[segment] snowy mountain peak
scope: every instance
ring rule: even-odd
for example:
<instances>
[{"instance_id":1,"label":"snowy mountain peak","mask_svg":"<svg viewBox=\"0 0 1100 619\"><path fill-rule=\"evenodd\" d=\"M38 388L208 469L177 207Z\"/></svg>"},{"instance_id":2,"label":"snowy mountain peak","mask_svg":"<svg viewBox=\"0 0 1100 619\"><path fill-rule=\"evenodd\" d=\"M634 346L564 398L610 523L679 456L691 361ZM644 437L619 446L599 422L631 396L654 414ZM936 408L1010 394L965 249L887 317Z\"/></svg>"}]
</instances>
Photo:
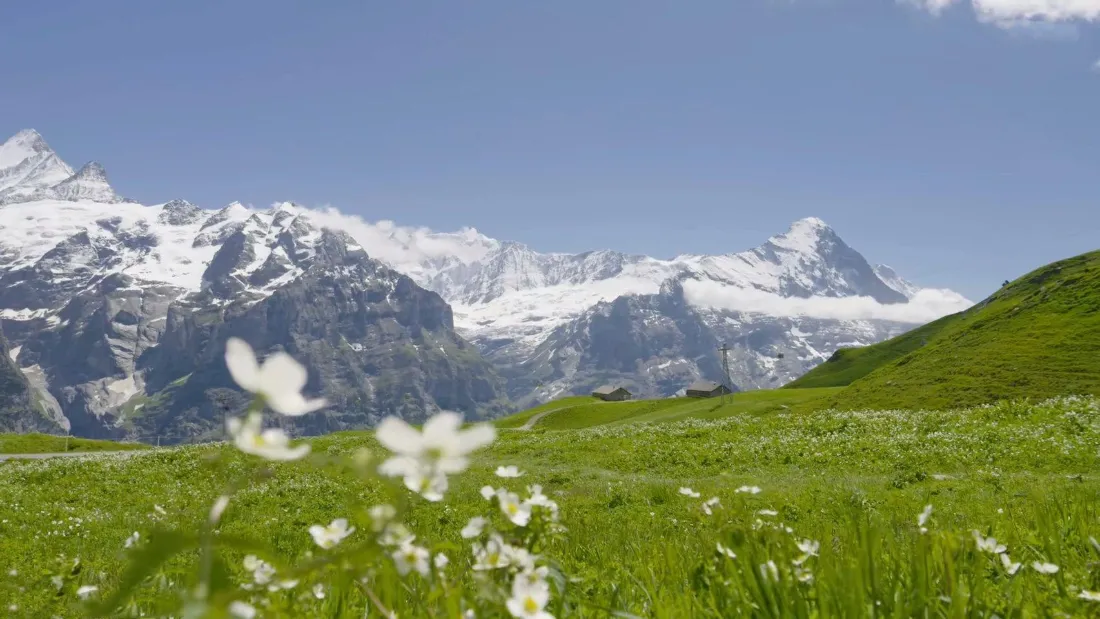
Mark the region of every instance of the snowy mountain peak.
<instances>
[{"instance_id":1,"label":"snowy mountain peak","mask_svg":"<svg viewBox=\"0 0 1100 619\"><path fill-rule=\"evenodd\" d=\"M85 201L108 204L123 202L125 199L118 195L109 183L106 171L102 165L97 162L93 161L85 164L77 172L54 186L39 190L29 197L30 201L44 200Z\"/></svg>"},{"instance_id":2,"label":"snowy mountain peak","mask_svg":"<svg viewBox=\"0 0 1100 619\"><path fill-rule=\"evenodd\" d=\"M816 217L807 217L793 222L786 233L774 236L768 240L768 244L785 250L808 254L817 252L823 241L840 240L833 229L822 220Z\"/></svg>"},{"instance_id":3,"label":"snowy mountain peak","mask_svg":"<svg viewBox=\"0 0 1100 619\"><path fill-rule=\"evenodd\" d=\"M107 173L104 167L99 163L95 161L90 161L83 166L75 173L74 178L90 182L95 182L108 183Z\"/></svg>"},{"instance_id":4,"label":"snowy mountain peak","mask_svg":"<svg viewBox=\"0 0 1100 619\"><path fill-rule=\"evenodd\" d=\"M14 149L19 147L36 152L41 152L50 150L44 139L35 129L31 128L19 131L0 146L0 149Z\"/></svg>"},{"instance_id":5,"label":"snowy mountain peak","mask_svg":"<svg viewBox=\"0 0 1100 619\"><path fill-rule=\"evenodd\" d=\"M26 129L16 134L0 145L0 205L25 200L37 192L61 182L73 174L73 170L57 156L38 132L32 129Z\"/></svg>"}]
</instances>

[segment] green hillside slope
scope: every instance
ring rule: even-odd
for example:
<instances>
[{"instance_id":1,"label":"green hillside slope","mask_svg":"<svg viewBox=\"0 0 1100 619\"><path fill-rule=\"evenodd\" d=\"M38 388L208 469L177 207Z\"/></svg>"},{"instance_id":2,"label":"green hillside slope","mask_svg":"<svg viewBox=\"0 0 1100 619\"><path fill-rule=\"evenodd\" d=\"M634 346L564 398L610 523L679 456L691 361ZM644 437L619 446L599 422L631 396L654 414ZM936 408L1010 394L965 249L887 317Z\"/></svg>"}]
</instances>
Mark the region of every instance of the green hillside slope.
<instances>
[{"instance_id":1,"label":"green hillside slope","mask_svg":"<svg viewBox=\"0 0 1100 619\"><path fill-rule=\"evenodd\" d=\"M838 349L828 360L781 388L808 388L846 386L889 362L896 360L916 350L938 334L942 329L960 319L963 314L953 314L888 340L864 347Z\"/></svg>"},{"instance_id":2,"label":"green hillside slope","mask_svg":"<svg viewBox=\"0 0 1100 619\"><path fill-rule=\"evenodd\" d=\"M840 409L875 408L939 409L982 404L1002 399L1051 397L1061 395L1100 394L1100 252L1092 252L1043 267L1007 285L978 306L852 355L846 367L838 360L836 369L825 370L796 381L801 386L840 384L849 376L856 379L829 402Z\"/></svg>"}]
</instances>

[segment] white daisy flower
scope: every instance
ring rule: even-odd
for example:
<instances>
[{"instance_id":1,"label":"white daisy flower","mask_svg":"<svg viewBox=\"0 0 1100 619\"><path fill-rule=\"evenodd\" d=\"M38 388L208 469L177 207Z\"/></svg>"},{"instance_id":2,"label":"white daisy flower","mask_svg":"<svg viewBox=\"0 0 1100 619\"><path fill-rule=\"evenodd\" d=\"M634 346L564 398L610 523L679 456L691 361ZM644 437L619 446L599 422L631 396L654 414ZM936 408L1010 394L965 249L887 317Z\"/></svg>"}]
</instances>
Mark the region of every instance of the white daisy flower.
<instances>
[{"instance_id":1,"label":"white daisy flower","mask_svg":"<svg viewBox=\"0 0 1100 619\"><path fill-rule=\"evenodd\" d=\"M479 516L471 518L467 525L461 530L461 537L465 539L470 539L480 536L487 522L485 518Z\"/></svg>"},{"instance_id":2,"label":"white daisy flower","mask_svg":"<svg viewBox=\"0 0 1100 619\"><path fill-rule=\"evenodd\" d=\"M1056 574L1060 569L1058 565L1051 563L1042 562L1036 561L1031 564L1031 567L1036 571L1042 574Z\"/></svg>"},{"instance_id":3,"label":"white daisy flower","mask_svg":"<svg viewBox=\"0 0 1100 619\"><path fill-rule=\"evenodd\" d=\"M731 559L736 559L736 555L730 548L726 547L719 542L716 545L717 552Z\"/></svg>"},{"instance_id":4,"label":"white daisy flower","mask_svg":"<svg viewBox=\"0 0 1100 619\"><path fill-rule=\"evenodd\" d=\"M261 457L268 460L277 461L290 461L299 459L306 456L310 451L310 444L304 444L293 447L289 446L290 438L283 430L274 428L262 430L262 416L257 413L250 413L243 421L239 418L234 417L227 419L227 429L235 444L242 452Z\"/></svg>"},{"instance_id":5,"label":"white daisy flower","mask_svg":"<svg viewBox=\"0 0 1100 619\"><path fill-rule=\"evenodd\" d=\"M339 518L332 521L329 526L313 525L309 527L309 532L318 546L323 549L329 549L335 546L355 531L355 527L348 527L348 521L343 518Z\"/></svg>"},{"instance_id":6,"label":"white daisy flower","mask_svg":"<svg viewBox=\"0 0 1100 619\"><path fill-rule=\"evenodd\" d=\"M702 504L702 509L707 516L712 515L712 509L719 506L720 501L718 497L713 497Z\"/></svg>"},{"instance_id":7,"label":"white daisy flower","mask_svg":"<svg viewBox=\"0 0 1100 619\"><path fill-rule=\"evenodd\" d=\"M297 416L315 411L327 405L325 399L316 399L306 400L301 393L308 380L308 373L305 368L285 352L278 352L269 356L261 366L258 362L252 348L242 339L234 337L227 340L225 358L227 367L234 381L243 389L260 397L267 406L278 413L291 416Z\"/></svg>"},{"instance_id":8,"label":"white daisy flower","mask_svg":"<svg viewBox=\"0 0 1100 619\"><path fill-rule=\"evenodd\" d=\"M549 601L550 596L549 585L543 580L533 581L523 574L518 574L513 581L512 595L506 602L506 608L513 617L528 619L553 619L553 616L544 610Z\"/></svg>"},{"instance_id":9,"label":"white daisy flower","mask_svg":"<svg viewBox=\"0 0 1100 619\"><path fill-rule=\"evenodd\" d=\"M368 510L368 514L371 520L371 527L373 532L378 533L382 531L393 519L396 515L396 510L392 505L386 504L381 504L372 507Z\"/></svg>"},{"instance_id":10,"label":"white daisy flower","mask_svg":"<svg viewBox=\"0 0 1100 619\"><path fill-rule=\"evenodd\" d=\"M76 592L77 596L81 599L86 599L94 593L98 591L98 587L91 585L85 585L78 588Z\"/></svg>"},{"instance_id":11,"label":"white daisy flower","mask_svg":"<svg viewBox=\"0 0 1100 619\"><path fill-rule=\"evenodd\" d=\"M933 510L933 506L929 504L924 507L923 511L919 514L917 520L919 528L920 526L923 530L929 520L932 514Z\"/></svg>"},{"instance_id":12,"label":"white daisy flower","mask_svg":"<svg viewBox=\"0 0 1100 619\"><path fill-rule=\"evenodd\" d=\"M1006 571L1010 576L1015 575L1021 566L1021 563L1013 563L1008 554L1006 553L1000 553L1000 559Z\"/></svg>"},{"instance_id":13,"label":"white daisy flower","mask_svg":"<svg viewBox=\"0 0 1100 619\"><path fill-rule=\"evenodd\" d=\"M411 542L406 542L391 554L399 574L403 576L407 575L410 571L415 571L425 577L429 575L430 571L430 567L429 562L430 554L427 549L413 545Z\"/></svg>"},{"instance_id":14,"label":"white daisy flower","mask_svg":"<svg viewBox=\"0 0 1100 619\"><path fill-rule=\"evenodd\" d=\"M978 550L984 552L995 554L999 554L1003 553L1008 549L1002 544L998 544L997 540L993 537L983 538L979 531L975 530L972 533L975 539Z\"/></svg>"},{"instance_id":15,"label":"white daisy flower","mask_svg":"<svg viewBox=\"0 0 1100 619\"><path fill-rule=\"evenodd\" d=\"M758 494L762 491L760 487L754 486L741 486L734 492L741 493Z\"/></svg>"},{"instance_id":16,"label":"white daisy flower","mask_svg":"<svg viewBox=\"0 0 1100 619\"><path fill-rule=\"evenodd\" d=\"M474 570L480 571L496 569L509 566L510 557L507 551L508 547L498 535L492 535L485 545L477 544L473 544L473 552L475 559Z\"/></svg>"},{"instance_id":17,"label":"white daisy flower","mask_svg":"<svg viewBox=\"0 0 1100 619\"><path fill-rule=\"evenodd\" d=\"M496 476L503 478L517 478L525 474L517 468L519 467L512 465L508 466L499 466L496 470Z\"/></svg>"},{"instance_id":18,"label":"white daisy flower","mask_svg":"<svg viewBox=\"0 0 1100 619\"><path fill-rule=\"evenodd\" d=\"M517 494L501 490L499 494L499 502L501 510L508 519L514 524L521 527L525 526L529 523L531 516L531 505L521 501Z\"/></svg>"},{"instance_id":19,"label":"white daisy flower","mask_svg":"<svg viewBox=\"0 0 1100 619\"><path fill-rule=\"evenodd\" d=\"M496 431L490 424L478 424L466 430L461 430L462 418L458 413L444 411L434 416L425 423L421 433L399 418L387 417L377 426L376 437L381 444L395 454L380 465L379 472L387 477L404 477L406 487L432 501L439 501L447 488L446 475L460 473L469 466L468 454L495 441Z\"/></svg>"},{"instance_id":20,"label":"white daisy flower","mask_svg":"<svg viewBox=\"0 0 1100 619\"><path fill-rule=\"evenodd\" d=\"M497 492L492 486L486 485L481 488L480 491L481 496L486 500L491 500L495 496Z\"/></svg>"},{"instance_id":21,"label":"white daisy flower","mask_svg":"<svg viewBox=\"0 0 1100 619\"><path fill-rule=\"evenodd\" d=\"M135 531L132 535L127 538L124 543L124 548L130 548L139 542L140 538L140 533Z\"/></svg>"},{"instance_id":22,"label":"white daisy flower","mask_svg":"<svg viewBox=\"0 0 1100 619\"><path fill-rule=\"evenodd\" d=\"M236 619L252 619L256 617L257 611L252 605L240 600L237 600L230 603L228 610L229 614Z\"/></svg>"},{"instance_id":23,"label":"white daisy flower","mask_svg":"<svg viewBox=\"0 0 1100 619\"><path fill-rule=\"evenodd\" d=\"M700 498L701 494L693 490L689 487L682 487L679 489L679 493L685 496L692 498Z\"/></svg>"},{"instance_id":24,"label":"white daisy flower","mask_svg":"<svg viewBox=\"0 0 1100 619\"><path fill-rule=\"evenodd\" d=\"M212 506L209 515L209 520L211 524L216 524L220 521L221 517L228 505L231 497L223 495L218 497Z\"/></svg>"},{"instance_id":25,"label":"white daisy flower","mask_svg":"<svg viewBox=\"0 0 1100 619\"><path fill-rule=\"evenodd\" d=\"M1077 597L1084 600L1095 602L1100 602L1100 592L1095 592L1086 590L1082 590Z\"/></svg>"},{"instance_id":26,"label":"white daisy flower","mask_svg":"<svg viewBox=\"0 0 1100 619\"><path fill-rule=\"evenodd\" d=\"M436 569L441 572L445 570L446 567L449 563L449 559L444 553L439 553L434 556L433 563Z\"/></svg>"},{"instance_id":27,"label":"white daisy flower","mask_svg":"<svg viewBox=\"0 0 1100 619\"><path fill-rule=\"evenodd\" d=\"M317 599L324 599L326 596L324 585L321 583L316 583L312 589L313 596Z\"/></svg>"}]
</instances>

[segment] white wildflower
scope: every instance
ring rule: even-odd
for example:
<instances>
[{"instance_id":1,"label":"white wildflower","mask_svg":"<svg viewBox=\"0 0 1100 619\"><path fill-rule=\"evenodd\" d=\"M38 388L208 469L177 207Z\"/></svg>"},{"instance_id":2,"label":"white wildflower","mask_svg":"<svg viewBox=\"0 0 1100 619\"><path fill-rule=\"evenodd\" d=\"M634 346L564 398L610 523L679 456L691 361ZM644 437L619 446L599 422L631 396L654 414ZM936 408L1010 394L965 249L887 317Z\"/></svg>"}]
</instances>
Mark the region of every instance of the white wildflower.
<instances>
[{"instance_id":1,"label":"white wildflower","mask_svg":"<svg viewBox=\"0 0 1100 619\"><path fill-rule=\"evenodd\" d=\"M762 491L760 487L754 486L740 486L735 492L739 493L758 494Z\"/></svg>"},{"instance_id":2,"label":"white wildflower","mask_svg":"<svg viewBox=\"0 0 1100 619\"><path fill-rule=\"evenodd\" d=\"M498 535L492 535L484 546L480 544L473 544L473 552L475 559L474 570L482 571L496 569L509 566L509 557L505 550L507 546Z\"/></svg>"},{"instance_id":3,"label":"white wildflower","mask_svg":"<svg viewBox=\"0 0 1100 619\"><path fill-rule=\"evenodd\" d=\"M1021 563L1013 563L1008 554L1006 553L1000 553L1000 559L1006 571L1010 576L1015 575L1021 566Z\"/></svg>"},{"instance_id":4,"label":"white wildflower","mask_svg":"<svg viewBox=\"0 0 1100 619\"><path fill-rule=\"evenodd\" d=\"M773 517L778 515L777 511L770 509L762 509L757 512L757 514L765 516Z\"/></svg>"},{"instance_id":5,"label":"white wildflower","mask_svg":"<svg viewBox=\"0 0 1100 619\"><path fill-rule=\"evenodd\" d=\"M806 584L812 583L813 579L813 574L810 570L799 565L796 565L793 570L795 578L800 582Z\"/></svg>"},{"instance_id":6,"label":"white wildflower","mask_svg":"<svg viewBox=\"0 0 1100 619\"><path fill-rule=\"evenodd\" d=\"M76 592L77 596L82 599L86 599L94 593L98 591L98 587L93 585L85 585L78 588Z\"/></svg>"},{"instance_id":7,"label":"white wildflower","mask_svg":"<svg viewBox=\"0 0 1100 619\"><path fill-rule=\"evenodd\" d=\"M324 585L321 583L316 583L312 589L313 596L317 599L324 599L326 596Z\"/></svg>"},{"instance_id":8,"label":"white wildflower","mask_svg":"<svg viewBox=\"0 0 1100 619\"><path fill-rule=\"evenodd\" d=\"M519 497L514 493L502 491L499 494L501 512L514 524L521 527L525 526L529 523L531 516L531 505L520 501Z\"/></svg>"},{"instance_id":9,"label":"white wildflower","mask_svg":"<svg viewBox=\"0 0 1100 619\"><path fill-rule=\"evenodd\" d=\"M399 546L407 542L410 542L416 538L402 523L391 523L386 525L378 540L380 545L389 547L392 546Z\"/></svg>"},{"instance_id":10,"label":"white wildflower","mask_svg":"<svg viewBox=\"0 0 1100 619\"><path fill-rule=\"evenodd\" d=\"M805 539L796 543L796 544L802 554L800 557L792 561L793 565L800 566L813 556L817 556L820 548L820 542L813 540Z\"/></svg>"},{"instance_id":11,"label":"white wildflower","mask_svg":"<svg viewBox=\"0 0 1100 619\"><path fill-rule=\"evenodd\" d=\"M533 580L524 574L518 574L513 581L512 596L506 602L506 606L510 614L514 617L528 619L553 619L553 616L544 610L549 601L550 596L549 585L542 579Z\"/></svg>"},{"instance_id":12,"label":"white wildflower","mask_svg":"<svg viewBox=\"0 0 1100 619\"><path fill-rule=\"evenodd\" d=\"M487 522L485 518L478 516L470 519L467 525L462 529L461 534L462 538L466 539L470 539L480 536Z\"/></svg>"},{"instance_id":13,"label":"white wildflower","mask_svg":"<svg viewBox=\"0 0 1100 619\"><path fill-rule=\"evenodd\" d=\"M259 585L266 585L270 583L276 571L273 566L253 555L247 555L243 560L243 567L252 574L254 582Z\"/></svg>"},{"instance_id":14,"label":"white wildflower","mask_svg":"<svg viewBox=\"0 0 1100 619\"><path fill-rule=\"evenodd\" d=\"M220 520L222 515L229 504L230 498L228 495L223 495L218 497L213 505L212 505L209 516L209 520L211 524L217 524Z\"/></svg>"},{"instance_id":15,"label":"white wildflower","mask_svg":"<svg viewBox=\"0 0 1100 619\"><path fill-rule=\"evenodd\" d=\"M335 546L355 531L355 527L348 527L348 521L343 518L339 518L332 521L328 526L315 525L309 526L309 532L317 545L323 549L329 549Z\"/></svg>"},{"instance_id":16,"label":"white wildflower","mask_svg":"<svg viewBox=\"0 0 1100 619\"><path fill-rule=\"evenodd\" d=\"M496 476L504 478L517 478L525 474L517 468L519 467L512 465L508 466L499 466L496 470Z\"/></svg>"},{"instance_id":17,"label":"white wildflower","mask_svg":"<svg viewBox=\"0 0 1100 619\"><path fill-rule=\"evenodd\" d=\"M252 605L240 600L237 600L230 603L228 610L229 614L236 619L252 619L256 617L257 611Z\"/></svg>"},{"instance_id":18,"label":"white wildflower","mask_svg":"<svg viewBox=\"0 0 1100 619\"><path fill-rule=\"evenodd\" d=\"M716 545L717 552L731 559L735 559L736 555L730 548L726 547L719 542Z\"/></svg>"},{"instance_id":19,"label":"white wildflower","mask_svg":"<svg viewBox=\"0 0 1100 619\"><path fill-rule=\"evenodd\" d=\"M497 491L491 486L487 485L481 488L480 491L481 496L486 500L489 500L496 496Z\"/></svg>"},{"instance_id":20,"label":"white wildflower","mask_svg":"<svg viewBox=\"0 0 1100 619\"><path fill-rule=\"evenodd\" d=\"M437 570L441 572L445 570L446 567L449 563L449 559L444 553L439 553L434 556L433 563Z\"/></svg>"},{"instance_id":21,"label":"white wildflower","mask_svg":"<svg viewBox=\"0 0 1100 619\"><path fill-rule=\"evenodd\" d=\"M975 539L978 550L984 552L995 554L1000 554L1006 551L1008 549L1002 544L998 544L997 540L993 537L983 538L979 531L975 530L972 533Z\"/></svg>"},{"instance_id":22,"label":"white wildflower","mask_svg":"<svg viewBox=\"0 0 1100 619\"><path fill-rule=\"evenodd\" d=\"M1060 568L1055 564L1036 561L1031 564L1032 568L1036 571L1042 574L1054 574L1058 572Z\"/></svg>"},{"instance_id":23,"label":"white wildflower","mask_svg":"<svg viewBox=\"0 0 1100 619\"><path fill-rule=\"evenodd\" d=\"M268 460L277 461L290 461L300 459L310 453L310 444L304 444L293 447L289 446L290 438L283 430L274 428L262 430L262 416L257 413L250 413L243 421L239 418L234 417L227 419L227 429L235 444L242 452L258 456Z\"/></svg>"},{"instance_id":24,"label":"white wildflower","mask_svg":"<svg viewBox=\"0 0 1100 619\"><path fill-rule=\"evenodd\" d=\"M1095 592L1086 590L1082 590L1077 597L1084 600L1095 602L1100 602L1100 592Z\"/></svg>"},{"instance_id":25,"label":"white wildflower","mask_svg":"<svg viewBox=\"0 0 1100 619\"><path fill-rule=\"evenodd\" d=\"M165 509L159 505L154 504L154 511L161 515L166 515L167 513Z\"/></svg>"},{"instance_id":26,"label":"white wildflower","mask_svg":"<svg viewBox=\"0 0 1100 619\"><path fill-rule=\"evenodd\" d=\"M132 535L127 538L124 543L124 548L131 548L139 542L140 538L140 533L135 531Z\"/></svg>"},{"instance_id":27,"label":"white wildflower","mask_svg":"<svg viewBox=\"0 0 1100 619\"><path fill-rule=\"evenodd\" d=\"M478 424L466 430L461 430L462 418L458 413L443 411L430 419L423 425L423 432L419 432L397 417L388 417L382 420L376 431L377 440L395 455L383 462L379 469L380 474L390 477L403 477L406 487L431 501L440 501L447 488L446 475L460 473L468 467L468 454L492 442L497 434L490 424Z\"/></svg>"},{"instance_id":28,"label":"white wildflower","mask_svg":"<svg viewBox=\"0 0 1100 619\"><path fill-rule=\"evenodd\" d=\"M263 402L273 410L284 415L297 416L315 411L327 405L325 399L316 399L306 400L301 393L308 380L308 372L304 367L285 352L277 352L271 355L260 366L252 348L242 339L234 337L227 340L225 358L227 367L233 379L241 388L262 398Z\"/></svg>"},{"instance_id":29,"label":"white wildflower","mask_svg":"<svg viewBox=\"0 0 1100 619\"><path fill-rule=\"evenodd\" d=\"M392 505L386 504L382 504L371 507L368 511L371 521L371 527L373 532L378 533L382 531L393 519L396 515L396 510Z\"/></svg>"},{"instance_id":30,"label":"white wildflower","mask_svg":"<svg viewBox=\"0 0 1100 619\"><path fill-rule=\"evenodd\" d=\"M429 575L430 571L429 561L430 555L428 549L413 545L411 541L407 541L391 554L399 574L403 576L407 575L410 571L415 571L425 577Z\"/></svg>"},{"instance_id":31,"label":"white wildflower","mask_svg":"<svg viewBox=\"0 0 1100 619\"><path fill-rule=\"evenodd\" d=\"M917 519L918 525L922 534L927 533L927 529L925 525L928 523L933 511L933 506L929 504L924 507L923 511L919 514Z\"/></svg>"},{"instance_id":32,"label":"white wildflower","mask_svg":"<svg viewBox=\"0 0 1100 619\"><path fill-rule=\"evenodd\" d=\"M700 498L701 494L693 490L689 487L682 487L679 489L679 493L685 496L692 498Z\"/></svg>"},{"instance_id":33,"label":"white wildflower","mask_svg":"<svg viewBox=\"0 0 1100 619\"><path fill-rule=\"evenodd\" d=\"M765 579L769 578L774 581L778 581L779 578L778 569L773 560L768 560L765 564L761 564L759 568L762 575Z\"/></svg>"},{"instance_id":34,"label":"white wildflower","mask_svg":"<svg viewBox=\"0 0 1100 619\"><path fill-rule=\"evenodd\" d=\"M707 516L712 515L712 509L719 506L720 501L718 497L713 497L702 504L702 509Z\"/></svg>"}]
</instances>

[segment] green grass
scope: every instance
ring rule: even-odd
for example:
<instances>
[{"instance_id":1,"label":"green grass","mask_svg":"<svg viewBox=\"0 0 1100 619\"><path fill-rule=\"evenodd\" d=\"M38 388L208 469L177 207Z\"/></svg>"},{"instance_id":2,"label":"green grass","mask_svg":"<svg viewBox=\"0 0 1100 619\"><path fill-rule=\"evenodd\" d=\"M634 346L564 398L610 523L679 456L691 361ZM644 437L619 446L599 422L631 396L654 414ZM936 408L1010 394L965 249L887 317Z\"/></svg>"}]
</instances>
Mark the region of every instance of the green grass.
<instances>
[{"instance_id":1,"label":"green grass","mask_svg":"<svg viewBox=\"0 0 1100 619\"><path fill-rule=\"evenodd\" d=\"M559 617L724 617L1086 616L1097 609L1076 597L1080 589L1100 589L1100 565L1088 537L1100 536L1100 407L1094 400L1069 400L1046 405L1004 405L963 411L907 412L740 413L715 420L685 419L675 423L613 423L587 429L502 432L492 446L474 456L471 469L453 478L444 502L431 504L414 496L404 519L422 544L450 544L449 591L477 605L477 617L503 617L502 600L482 599L469 569L469 542L457 534L471 516L496 513L477 491L485 484L518 490L537 482L560 506L565 538L546 542L538 551L558 563L569 580L547 609ZM62 459L0 464L0 575L0 599L17 607L16 617L78 616L73 590L92 584L107 596L119 585L129 553L122 544L136 530L145 544L159 539L156 527L198 532L212 503L230 481L258 473L264 464L223 445L155 450L128 458ZM375 617L365 592L338 567L305 575L296 591L252 594L242 591L241 555L263 549L279 566L326 554L312 545L307 526L347 516L358 529L346 543L369 539L371 527L360 506L390 500L384 487L335 462L362 447L379 452L370 434L351 432L315 439L310 461L272 465L269 473L232 498L217 537L224 548L216 573L237 592L272 600L263 617ZM187 552L166 561L149 580L140 581L127 616L178 616L178 595L196 569L196 553ZM374 570L378 600L402 616L431 616L433 594L420 576L396 577L388 555L347 569ZM995 557L977 551L971 529L1000 539L1015 562L1047 561L1060 565L1059 573L1046 576L1026 567L1010 578ZM804 538L821 541L820 555L804 562L813 582L798 582L792 563L800 554L795 542ZM516 464L526 472L519 480L498 478L491 472L500 464ZM935 505L927 534L919 532L916 517L926 503ZM718 496L722 506L708 518L699 505L709 496ZM771 559L781 578L771 583L759 569ZM329 587L324 601L307 594L317 581ZM716 542L732 548L736 560L715 553ZM743 484L762 487L758 496L736 492ZM679 494L682 485L703 493L697 500ZM64 577L61 595L49 580L55 574ZM774 392L756 394L757 404L777 397ZM456 616L436 607L435 616Z\"/></svg>"},{"instance_id":2,"label":"green grass","mask_svg":"<svg viewBox=\"0 0 1100 619\"><path fill-rule=\"evenodd\" d=\"M832 405L844 408L944 408L984 404L1004 399L1044 398L1070 394L1100 394L1100 252L1094 252L1043 267L1009 284L980 305L949 321L926 345L886 364L857 380L833 398Z\"/></svg>"},{"instance_id":3,"label":"green grass","mask_svg":"<svg viewBox=\"0 0 1100 619\"><path fill-rule=\"evenodd\" d=\"M538 414L548 411L552 411L557 409L598 402L600 401L591 396L571 396L550 401L546 403L509 416L497 420L493 422L496 427L501 428L517 428L524 425L530 418Z\"/></svg>"},{"instance_id":4,"label":"green grass","mask_svg":"<svg viewBox=\"0 0 1100 619\"><path fill-rule=\"evenodd\" d=\"M808 388L795 390L759 390L733 393L726 398L678 398L605 402L586 396L559 399L497 421L497 427L510 428L520 427L536 414L553 411L538 419L534 427L540 429L579 429L597 426L636 423L655 423L693 419L716 419L741 414L763 414L788 410L809 411L838 392L839 388Z\"/></svg>"},{"instance_id":5,"label":"green grass","mask_svg":"<svg viewBox=\"0 0 1100 619\"><path fill-rule=\"evenodd\" d=\"M1040 399L1070 394L1100 395L1100 252L1093 252L1048 265L1019 278L971 309L939 320L907 334L865 348L840 350L827 362L786 386L792 388L833 385L848 385L821 405L845 409L945 409L1022 398Z\"/></svg>"},{"instance_id":6,"label":"green grass","mask_svg":"<svg viewBox=\"0 0 1100 619\"><path fill-rule=\"evenodd\" d=\"M139 443L126 443L102 440L78 438L41 434L0 434L0 454L28 454L74 452L118 451L147 449L149 446Z\"/></svg>"},{"instance_id":7,"label":"green grass","mask_svg":"<svg viewBox=\"0 0 1100 619\"><path fill-rule=\"evenodd\" d=\"M953 314L888 340L864 347L839 349L825 362L783 387L789 389L797 388L834 387L846 386L888 363L896 360L922 347L926 341L932 339L943 329L961 318L962 314Z\"/></svg>"}]
</instances>

